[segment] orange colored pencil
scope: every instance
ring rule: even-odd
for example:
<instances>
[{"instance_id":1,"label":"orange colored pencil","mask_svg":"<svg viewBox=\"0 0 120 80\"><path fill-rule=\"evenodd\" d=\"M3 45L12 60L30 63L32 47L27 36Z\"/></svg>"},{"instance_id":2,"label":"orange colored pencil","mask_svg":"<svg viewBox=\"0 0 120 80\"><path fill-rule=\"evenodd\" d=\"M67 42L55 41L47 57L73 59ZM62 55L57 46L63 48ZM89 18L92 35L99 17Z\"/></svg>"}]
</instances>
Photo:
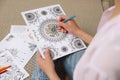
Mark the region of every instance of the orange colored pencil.
<instances>
[{"instance_id":1,"label":"orange colored pencil","mask_svg":"<svg viewBox=\"0 0 120 80\"><path fill-rule=\"evenodd\" d=\"M2 67L1 66L0 71L5 70L11 67L10 65L8 66Z\"/></svg>"}]
</instances>

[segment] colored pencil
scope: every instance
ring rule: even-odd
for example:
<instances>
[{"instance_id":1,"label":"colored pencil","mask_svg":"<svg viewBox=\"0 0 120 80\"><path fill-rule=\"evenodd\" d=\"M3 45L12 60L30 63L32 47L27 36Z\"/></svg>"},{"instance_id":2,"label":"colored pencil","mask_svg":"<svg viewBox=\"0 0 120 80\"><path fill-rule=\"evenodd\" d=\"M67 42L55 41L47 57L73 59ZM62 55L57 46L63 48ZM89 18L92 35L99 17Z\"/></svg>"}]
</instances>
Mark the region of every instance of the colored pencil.
<instances>
[{"instance_id":1,"label":"colored pencil","mask_svg":"<svg viewBox=\"0 0 120 80\"><path fill-rule=\"evenodd\" d=\"M8 66L2 67L1 66L0 71L5 70L11 67L10 65Z\"/></svg>"},{"instance_id":2,"label":"colored pencil","mask_svg":"<svg viewBox=\"0 0 120 80\"><path fill-rule=\"evenodd\" d=\"M0 74L2 74L8 71L6 70L2 70L1 72L0 70Z\"/></svg>"},{"instance_id":3,"label":"colored pencil","mask_svg":"<svg viewBox=\"0 0 120 80\"><path fill-rule=\"evenodd\" d=\"M63 21L64 24L66 22L73 19L74 18L76 17L74 16L72 16L68 18L64 20Z\"/></svg>"}]
</instances>

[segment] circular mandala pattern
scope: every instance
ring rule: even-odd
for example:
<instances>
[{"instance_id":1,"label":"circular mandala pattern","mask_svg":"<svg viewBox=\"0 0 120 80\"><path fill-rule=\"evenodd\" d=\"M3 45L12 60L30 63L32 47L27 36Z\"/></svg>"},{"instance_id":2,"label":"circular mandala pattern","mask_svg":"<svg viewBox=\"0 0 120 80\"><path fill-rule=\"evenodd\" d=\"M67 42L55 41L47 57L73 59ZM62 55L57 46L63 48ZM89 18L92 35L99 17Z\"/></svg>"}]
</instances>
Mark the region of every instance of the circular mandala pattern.
<instances>
[{"instance_id":1,"label":"circular mandala pattern","mask_svg":"<svg viewBox=\"0 0 120 80\"><path fill-rule=\"evenodd\" d=\"M49 19L51 20L47 20L42 23L39 28L39 31L42 37L45 37L43 38L49 41L55 41L56 42L62 40L66 35L67 34L63 33L59 30L58 29L57 21L53 19Z\"/></svg>"},{"instance_id":2,"label":"circular mandala pattern","mask_svg":"<svg viewBox=\"0 0 120 80\"><path fill-rule=\"evenodd\" d=\"M53 9L54 12L59 14L62 13L62 12L59 6L55 7Z\"/></svg>"},{"instance_id":3,"label":"circular mandala pattern","mask_svg":"<svg viewBox=\"0 0 120 80\"><path fill-rule=\"evenodd\" d=\"M74 43L75 47L77 48L81 48L81 44L82 45L80 40L76 40Z\"/></svg>"},{"instance_id":4,"label":"circular mandala pattern","mask_svg":"<svg viewBox=\"0 0 120 80\"><path fill-rule=\"evenodd\" d=\"M41 11L42 16L43 15L47 15L47 12L45 11Z\"/></svg>"},{"instance_id":5,"label":"circular mandala pattern","mask_svg":"<svg viewBox=\"0 0 120 80\"><path fill-rule=\"evenodd\" d=\"M68 50L69 49L65 46L64 46L61 48L62 52L67 52Z\"/></svg>"},{"instance_id":6,"label":"circular mandala pattern","mask_svg":"<svg viewBox=\"0 0 120 80\"><path fill-rule=\"evenodd\" d=\"M35 15L32 13L26 13L25 15L28 21L30 21L34 19L35 19Z\"/></svg>"},{"instance_id":7,"label":"circular mandala pattern","mask_svg":"<svg viewBox=\"0 0 120 80\"><path fill-rule=\"evenodd\" d=\"M73 42L74 47L79 49L80 48L84 47L83 46L81 42L81 40L77 39L76 38Z\"/></svg>"}]
</instances>

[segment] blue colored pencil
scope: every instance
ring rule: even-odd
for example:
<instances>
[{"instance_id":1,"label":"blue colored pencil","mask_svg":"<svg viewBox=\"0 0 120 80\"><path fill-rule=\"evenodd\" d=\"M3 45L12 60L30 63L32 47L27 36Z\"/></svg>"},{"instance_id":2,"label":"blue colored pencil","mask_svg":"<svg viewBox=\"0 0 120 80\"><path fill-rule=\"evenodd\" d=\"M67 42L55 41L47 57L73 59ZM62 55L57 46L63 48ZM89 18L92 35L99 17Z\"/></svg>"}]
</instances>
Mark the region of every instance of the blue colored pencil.
<instances>
[{"instance_id":1,"label":"blue colored pencil","mask_svg":"<svg viewBox=\"0 0 120 80\"><path fill-rule=\"evenodd\" d=\"M68 21L73 19L74 18L76 17L74 16L72 16L62 21L64 23Z\"/></svg>"}]
</instances>

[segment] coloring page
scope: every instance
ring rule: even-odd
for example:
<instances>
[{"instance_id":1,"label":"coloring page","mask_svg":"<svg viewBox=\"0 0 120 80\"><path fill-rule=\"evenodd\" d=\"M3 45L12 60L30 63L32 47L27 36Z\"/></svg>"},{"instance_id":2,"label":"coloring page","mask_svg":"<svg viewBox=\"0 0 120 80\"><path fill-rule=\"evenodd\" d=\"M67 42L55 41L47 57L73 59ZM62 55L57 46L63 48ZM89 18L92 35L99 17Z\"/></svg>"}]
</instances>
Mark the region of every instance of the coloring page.
<instances>
[{"instance_id":1,"label":"coloring page","mask_svg":"<svg viewBox=\"0 0 120 80\"><path fill-rule=\"evenodd\" d=\"M49 19L58 19L60 15L64 15L62 14L66 15L65 14L62 8L58 3L57 5L53 5L46 7L36 9L27 11L21 13L23 17L23 18L28 26L39 26L41 23L42 22Z\"/></svg>"},{"instance_id":2,"label":"coloring page","mask_svg":"<svg viewBox=\"0 0 120 80\"><path fill-rule=\"evenodd\" d=\"M24 33L29 33L29 31L27 27L29 26L23 25L11 25L10 32L11 33L19 34Z\"/></svg>"},{"instance_id":3,"label":"coloring page","mask_svg":"<svg viewBox=\"0 0 120 80\"><path fill-rule=\"evenodd\" d=\"M45 49L48 48L50 49L51 53L53 59L56 59L72 53L86 48L86 46L82 40L72 35L63 33L60 31L59 32L57 28L54 33L53 30L52 32L50 28L48 32L48 26L44 27L41 27L45 29L41 30L43 29L38 29L33 27L33 29L31 26L31 33L34 35L32 35L36 43L38 48L41 53L42 57L46 58L44 56ZM53 27L53 26L54 25L50 26Z\"/></svg>"},{"instance_id":4,"label":"coloring page","mask_svg":"<svg viewBox=\"0 0 120 80\"><path fill-rule=\"evenodd\" d=\"M33 43L29 42L29 38L28 40L26 39L27 40L22 39L25 37L21 37L20 39L20 36L12 34L8 34L1 42L2 47L1 45L1 51L4 50L6 50L10 52L14 57L22 66L23 67L24 67L34 54L36 51L36 45Z\"/></svg>"},{"instance_id":5,"label":"coloring page","mask_svg":"<svg viewBox=\"0 0 120 80\"><path fill-rule=\"evenodd\" d=\"M56 59L66 55L70 54L79 50L85 49L86 47L86 46L82 40L70 34L63 33L59 30L58 29L58 25L57 21L60 15L64 14L65 16L65 14L61 6L59 5L53 5L51 6L45 7L32 10L24 12L22 12L22 15L27 25L31 27L29 27L30 33L31 33L34 40L37 45L37 47L41 53L42 57L44 57L44 53L46 48L49 48L51 52L53 60L54 59Z\"/></svg>"},{"instance_id":6,"label":"coloring page","mask_svg":"<svg viewBox=\"0 0 120 80\"><path fill-rule=\"evenodd\" d=\"M36 45L34 41L30 32L28 28L28 26L22 25L12 25L11 28L10 33L13 34L14 34L14 36L18 37L16 38L21 38L21 40L23 40L25 42L33 44L35 48L34 52L36 52L37 48L36 49ZM33 47L33 49L34 49L34 48Z\"/></svg>"},{"instance_id":7,"label":"coloring page","mask_svg":"<svg viewBox=\"0 0 120 80\"><path fill-rule=\"evenodd\" d=\"M0 53L0 67L5 66L9 66L7 65L13 66L9 68L6 70L8 71L2 74L0 74L0 80L22 80L29 76L29 74L24 70L25 69L21 67L20 64L17 63L17 62L13 57L8 51L3 51L5 52Z\"/></svg>"}]
</instances>

